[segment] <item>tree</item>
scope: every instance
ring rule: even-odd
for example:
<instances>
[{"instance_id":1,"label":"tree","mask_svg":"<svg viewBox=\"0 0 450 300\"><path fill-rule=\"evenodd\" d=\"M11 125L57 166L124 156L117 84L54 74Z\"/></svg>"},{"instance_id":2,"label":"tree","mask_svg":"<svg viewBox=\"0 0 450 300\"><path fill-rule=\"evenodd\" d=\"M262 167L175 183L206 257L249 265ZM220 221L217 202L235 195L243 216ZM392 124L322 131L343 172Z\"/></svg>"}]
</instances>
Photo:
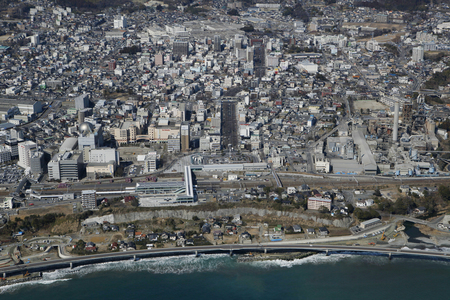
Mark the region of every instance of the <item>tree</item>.
<instances>
[{"instance_id":1,"label":"tree","mask_svg":"<svg viewBox=\"0 0 450 300\"><path fill-rule=\"evenodd\" d=\"M277 188L276 188L275 192L280 196L281 196L284 190L284 189L279 187Z\"/></svg>"},{"instance_id":2,"label":"tree","mask_svg":"<svg viewBox=\"0 0 450 300\"><path fill-rule=\"evenodd\" d=\"M329 213L329 209L328 208L324 206L320 206L318 210L320 213Z\"/></svg>"},{"instance_id":3,"label":"tree","mask_svg":"<svg viewBox=\"0 0 450 300\"><path fill-rule=\"evenodd\" d=\"M131 201L131 205L134 207L138 207L139 205L139 201L135 198Z\"/></svg>"},{"instance_id":4,"label":"tree","mask_svg":"<svg viewBox=\"0 0 450 300\"><path fill-rule=\"evenodd\" d=\"M229 10L227 14L233 16L238 16L240 15L238 11L239 10L234 9L230 9L232 10Z\"/></svg>"},{"instance_id":5,"label":"tree","mask_svg":"<svg viewBox=\"0 0 450 300\"><path fill-rule=\"evenodd\" d=\"M81 239L77 241L76 245L76 249L84 249L86 244L86 242L85 242Z\"/></svg>"},{"instance_id":6,"label":"tree","mask_svg":"<svg viewBox=\"0 0 450 300\"><path fill-rule=\"evenodd\" d=\"M444 201L449 202L450 200L450 190L448 186L440 185L438 189L438 192L441 197Z\"/></svg>"},{"instance_id":7,"label":"tree","mask_svg":"<svg viewBox=\"0 0 450 300\"><path fill-rule=\"evenodd\" d=\"M380 190L377 188L374 193L373 195L379 197L381 197L382 196Z\"/></svg>"},{"instance_id":8,"label":"tree","mask_svg":"<svg viewBox=\"0 0 450 300\"><path fill-rule=\"evenodd\" d=\"M350 214L354 212L354 208L352 204L351 203L347 205L349 215Z\"/></svg>"},{"instance_id":9,"label":"tree","mask_svg":"<svg viewBox=\"0 0 450 300\"><path fill-rule=\"evenodd\" d=\"M254 29L253 25L247 25L241 28L241 30L245 32L253 32L254 30Z\"/></svg>"}]
</instances>

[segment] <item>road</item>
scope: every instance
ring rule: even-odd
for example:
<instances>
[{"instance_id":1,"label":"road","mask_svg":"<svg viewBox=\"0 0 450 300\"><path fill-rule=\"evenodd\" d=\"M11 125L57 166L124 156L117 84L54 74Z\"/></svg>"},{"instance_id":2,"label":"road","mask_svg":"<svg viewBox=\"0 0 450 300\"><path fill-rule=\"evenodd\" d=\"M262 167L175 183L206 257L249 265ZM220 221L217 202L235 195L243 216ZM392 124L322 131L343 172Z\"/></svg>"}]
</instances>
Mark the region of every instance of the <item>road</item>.
<instances>
[{"instance_id":1,"label":"road","mask_svg":"<svg viewBox=\"0 0 450 300\"><path fill-rule=\"evenodd\" d=\"M221 107L221 115L222 121L221 119L222 125L221 124L222 132L222 149L229 149L230 145L236 150L238 146L238 134L239 134L237 126L236 111L236 103L229 101L222 101Z\"/></svg>"},{"instance_id":2,"label":"road","mask_svg":"<svg viewBox=\"0 0 450 300\"><path fill-rule=\"evenodd\" d=\"M198 246L179 248L171 248L108 253L69 258L52 261L45 261L23 265L18 265L0 268L0 272L7 276L18 274L28 271L32 272L40 270L50 270L58 268L68 268L72 262L74 267L77 266L110 261L127 260L126 259L177 255L188 255L202 253L237 253L275 251L312 251L325 252L329 255L329 252L339 252L376 253L388 255L403 255L420 256L446 259L450 257L450 253L439 251L431 251L404 249L398 249L382 247L348 246L323 245L315 244L306 245L290 244L279 244L275 242L274 243L245 245L237 244L210 246Z\"/></svg>"}]
</instances>

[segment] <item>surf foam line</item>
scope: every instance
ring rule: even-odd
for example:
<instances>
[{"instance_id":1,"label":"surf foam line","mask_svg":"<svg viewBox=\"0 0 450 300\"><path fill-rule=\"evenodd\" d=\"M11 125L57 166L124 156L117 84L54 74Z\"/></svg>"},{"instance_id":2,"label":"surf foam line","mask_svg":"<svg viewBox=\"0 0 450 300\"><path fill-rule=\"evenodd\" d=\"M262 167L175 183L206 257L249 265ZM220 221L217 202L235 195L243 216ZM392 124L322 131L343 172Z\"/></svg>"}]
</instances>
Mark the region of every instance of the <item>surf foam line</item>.
<instances>
[{"instance_id":1,"label":"surf foam line","mask_svg":"<svg viewBox=\"0 0 450 300\"><path fill-rule=\"evenodd\" d=\"M56 283L61 282L63 282L71 280L70 278L50 279L44 279L44 275L42 279L41 279L30 281L15 283L8 285L7 285L0 287L0 294L11 293L26 286L39 285L47 285Z\"/></svg>"},{"instance_id":2,"label":"surf foam line","mask_svg":"<svg viewBox=\"0 0 450 300\"><path fill-rule=\"evenodd\" d=\"M84 276L91 273L111 271L148 272L156 274L184 274L198 272L210 272L230 262L229 256L225 254L210 254L201 256L189 255L184 255L168 257L144 258L136 261L130 260L111 262L107 262L95 264L80 266L73 269L60 269L49 273L45 273L45 278L54 279L64 278L68 276Z\"/></svg>"}]
</instances>

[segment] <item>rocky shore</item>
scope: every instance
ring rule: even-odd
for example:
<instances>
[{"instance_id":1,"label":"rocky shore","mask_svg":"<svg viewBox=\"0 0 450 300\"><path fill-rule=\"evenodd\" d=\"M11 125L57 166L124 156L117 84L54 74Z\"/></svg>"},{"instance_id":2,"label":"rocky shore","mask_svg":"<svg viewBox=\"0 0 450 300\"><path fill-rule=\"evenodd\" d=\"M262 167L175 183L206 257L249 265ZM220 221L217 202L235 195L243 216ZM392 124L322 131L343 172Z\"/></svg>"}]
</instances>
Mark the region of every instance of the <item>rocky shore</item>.
<instances>
[{"instance_id":1,"label":"rocky shore","mask_svg":"<svg viewBox=\"0 0 450 300\"><path fill-rule=\"evenodd\" d=\"M239 262L264 261L277 260L293 261L292 260L305 258L310 256L313 255L317 254L317 252L310 251L308 252L280 253L254 254L250 254L240 255L237 260Z\"/></svg>"},{"instance_id":2,"label":"rocky shore","mask_svg":"<svg viewBox=\"0 0 450 300\"><path fill-rule=\"evenodd\" d=\"M0 282L0 287L26 282L40 280L42 279L42 273L40 272L34 272L36 273L31 273L31 274L25 277L23 276L25 275L10 276L12 277L2 278L2 280Z\"/></svg>"}]
</instances>

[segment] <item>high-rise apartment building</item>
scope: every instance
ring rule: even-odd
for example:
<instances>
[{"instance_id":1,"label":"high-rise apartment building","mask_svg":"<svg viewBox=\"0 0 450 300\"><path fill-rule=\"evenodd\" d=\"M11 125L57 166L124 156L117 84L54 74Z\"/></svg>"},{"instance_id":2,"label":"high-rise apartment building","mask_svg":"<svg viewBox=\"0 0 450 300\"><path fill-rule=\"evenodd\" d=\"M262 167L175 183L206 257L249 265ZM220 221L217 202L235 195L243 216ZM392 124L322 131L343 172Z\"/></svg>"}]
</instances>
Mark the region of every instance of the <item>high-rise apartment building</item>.
<instances>
[{"instance_id":1,"label":"high-rise apartment building","mask_svg":"<svg viewBox=\"0 0 450 300\"><path fill-rule=\"evenodd\" d=\"M214 51L216 52L220 52L222 51L221 40L220 36L219 35L215 35L214 38Z\"/></svg>"},{"instance_id":2,"label":"high-rise apartment building","mask_svg":"<svg viewBox=\"0 0 450 300\"><path fill-rule=\"evenodd\" d=\"M424 53L424 48L422 46L418 46L413 48L412 56L412 60L415 62L419 62L423 61Z\"/></svg>"},{"instance_id":3,"label":"high-rise apartment building","mask_svg":"<svg viewBox=\"0 0 450 300\"><path fill-rule=\"evenodd\" d=\"M83 190L82 193L82 207L85 209L96 209L97 207L96 190Z\"/></svg>"},{"instance_id":4,"label":"high-rise apartment building","mask_svg":"<svg viewBox=\"0 0 450 300\"><path fill-rule=\"evenodd\" d=\"M180 134L181 136L181 151L185 152L189 150L190 148L190 127L188 122L183 122L181 126Z\"/></svg>"},{"instance_id":5,"label":"high-rise apartment building","mask_svg":"<svg viewBox=\"0 0 450 300\"><path fill-rule=\"evenodd\" d=\"M31 166L30 160L31 156L31 151L35 149L36 149L36 143L35 143L31 141L26 141L18 144L19 160L18 165L24 168L30 168Z\"/></svg>"}]
</instances>

